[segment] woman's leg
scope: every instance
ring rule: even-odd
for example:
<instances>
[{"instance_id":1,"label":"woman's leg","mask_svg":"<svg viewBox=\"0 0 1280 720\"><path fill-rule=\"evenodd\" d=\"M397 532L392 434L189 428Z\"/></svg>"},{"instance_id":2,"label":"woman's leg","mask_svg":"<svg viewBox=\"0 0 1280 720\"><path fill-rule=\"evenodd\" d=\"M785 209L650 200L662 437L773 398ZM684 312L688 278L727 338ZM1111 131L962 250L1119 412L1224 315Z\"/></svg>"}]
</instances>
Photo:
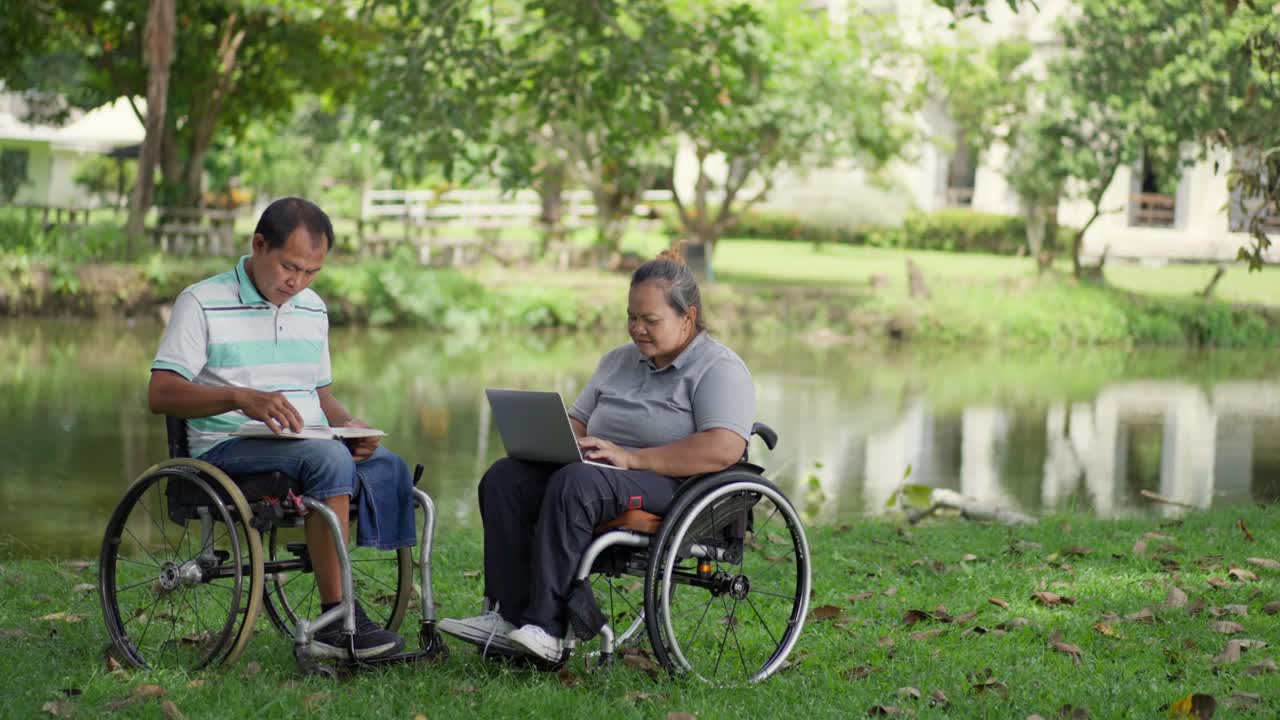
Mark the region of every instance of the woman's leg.
<instances>
[{"instance_id":1,"label":"woman's leg","mask_svg":"<svg viewBox=\"0 0 1280 720\"><path fill-rule=\"evenodd\" d=\"M560 466L554 464L530 462L503 458L494 463L481 479L478 491L484 536L484 560L485 596L495 603L500 614L509 622L517 624L529 601L532 539L545 492L552 475Z\"/></svg>"},{"instance_id":2,"label":"woman's leg","mask_svg":"<svg viewBox=\"0 0 1280 720\"><path fill-rule=\"evenodd\" d=\"M529 584L528 607L515 623L536 625L555 638L564 637L566 627L566 605L568 592L582 555L590 544L598 525L629 509L640 509L661 515L669 509L677 484L677 480L648 471L622 470L574 462L552 473L541 507L532 545L532 576Z\"/></svg>"}]
</instances>

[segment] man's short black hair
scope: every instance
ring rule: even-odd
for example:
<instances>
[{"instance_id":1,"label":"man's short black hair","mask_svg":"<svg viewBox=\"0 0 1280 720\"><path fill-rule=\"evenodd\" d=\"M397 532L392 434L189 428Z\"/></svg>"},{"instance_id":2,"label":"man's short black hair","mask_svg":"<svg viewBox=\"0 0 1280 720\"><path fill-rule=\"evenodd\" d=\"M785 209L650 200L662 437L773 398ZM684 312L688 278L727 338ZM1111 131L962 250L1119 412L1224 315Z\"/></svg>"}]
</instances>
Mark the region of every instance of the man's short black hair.
<instances>
[{"instance_id":1,"label":"man's short black hair","mask_svg":"<svg viewBox=\"0 0 1280 720\"><path fill-rule=\"evenodd\" d=\"M331 250L334 242L334 233L331 221L325 212L315 204L303 198L288 197L275 200L263 211L254 232L263 236L269 249L281 248L293 232L300 226L304 226L314 239L323 238L327 241L326 250Z\"/></svg>"}]
</instances>

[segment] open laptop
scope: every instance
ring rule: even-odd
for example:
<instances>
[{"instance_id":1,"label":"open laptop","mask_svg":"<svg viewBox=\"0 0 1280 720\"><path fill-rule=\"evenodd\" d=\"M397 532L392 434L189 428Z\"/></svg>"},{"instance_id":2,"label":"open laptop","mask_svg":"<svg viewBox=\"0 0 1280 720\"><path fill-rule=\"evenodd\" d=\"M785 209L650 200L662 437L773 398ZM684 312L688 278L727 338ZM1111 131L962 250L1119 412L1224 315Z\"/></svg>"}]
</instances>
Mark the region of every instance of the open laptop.
<instances>
[{"instance_id":1,"label":"open laptop","mask_svg":"<svg viewBox=\"0 0 1280 720\"><path fill-rule=\"evenodd\" d=\"M554 392L501 389L486 389L486 394L508 456L515 459L565 464L576 462L583 462L604 467L615 467L609 464L585 460L579 448L565 406L559 393Z\"/></svg>"}]
</instances>

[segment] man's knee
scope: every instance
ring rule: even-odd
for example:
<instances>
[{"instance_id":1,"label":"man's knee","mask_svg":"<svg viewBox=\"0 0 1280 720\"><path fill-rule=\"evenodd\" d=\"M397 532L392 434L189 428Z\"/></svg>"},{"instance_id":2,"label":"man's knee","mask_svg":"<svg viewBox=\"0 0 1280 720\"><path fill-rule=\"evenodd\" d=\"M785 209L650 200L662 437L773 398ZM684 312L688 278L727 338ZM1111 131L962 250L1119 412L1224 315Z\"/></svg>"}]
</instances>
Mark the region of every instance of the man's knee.
<instances>
[{"instance_id":1,"label":"man's knee","mask_svg":"<svg viewBox=\"0 0 1280 720\"><path fill-rule=\"evenodd\" d=\"M511 488L524 480L527 470L522 462L508 457L503 457L491 465L481 478L478 489L478 494L482 501L486 498L512 496Z\"/></svg>"},{"instance_id":2,"label":"man's knee","mask_svg":"<svg viewBox=\"0 0 1280 720\"><path fill-rule=\"evenodd\" d=\"M324 440L298 441L312 443L302 465L302 477L298 478L304 485L304 493L322 498L340 494L352 494L354 486L356 467L350 452L343 443Z\"/></svg>"}]
</instances>

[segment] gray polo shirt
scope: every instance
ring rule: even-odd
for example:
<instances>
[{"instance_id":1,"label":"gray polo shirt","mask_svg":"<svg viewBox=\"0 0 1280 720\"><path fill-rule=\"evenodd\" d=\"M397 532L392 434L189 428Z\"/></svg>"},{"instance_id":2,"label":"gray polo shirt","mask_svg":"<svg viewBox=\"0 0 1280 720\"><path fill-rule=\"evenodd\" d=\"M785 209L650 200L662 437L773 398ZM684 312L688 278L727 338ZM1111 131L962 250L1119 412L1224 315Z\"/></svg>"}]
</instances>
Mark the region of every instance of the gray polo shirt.
<instances>
[{"instance_id":1,"label":"gray polo shirt","mask_svg":"<svg viewBox=\"0 0 1280 720\"><path fill-rule=\"evenodd\" d=\"M611 350L602 359L592 378L569 410L570 416L586 424L588 433L628 448L647 448L670 444L694 433L715 428L726 428L748 440L755 415L755 391L750 372L737 354L701 331L669 366L659 369L631 343Z\"/></svg>"}]
</instances>

